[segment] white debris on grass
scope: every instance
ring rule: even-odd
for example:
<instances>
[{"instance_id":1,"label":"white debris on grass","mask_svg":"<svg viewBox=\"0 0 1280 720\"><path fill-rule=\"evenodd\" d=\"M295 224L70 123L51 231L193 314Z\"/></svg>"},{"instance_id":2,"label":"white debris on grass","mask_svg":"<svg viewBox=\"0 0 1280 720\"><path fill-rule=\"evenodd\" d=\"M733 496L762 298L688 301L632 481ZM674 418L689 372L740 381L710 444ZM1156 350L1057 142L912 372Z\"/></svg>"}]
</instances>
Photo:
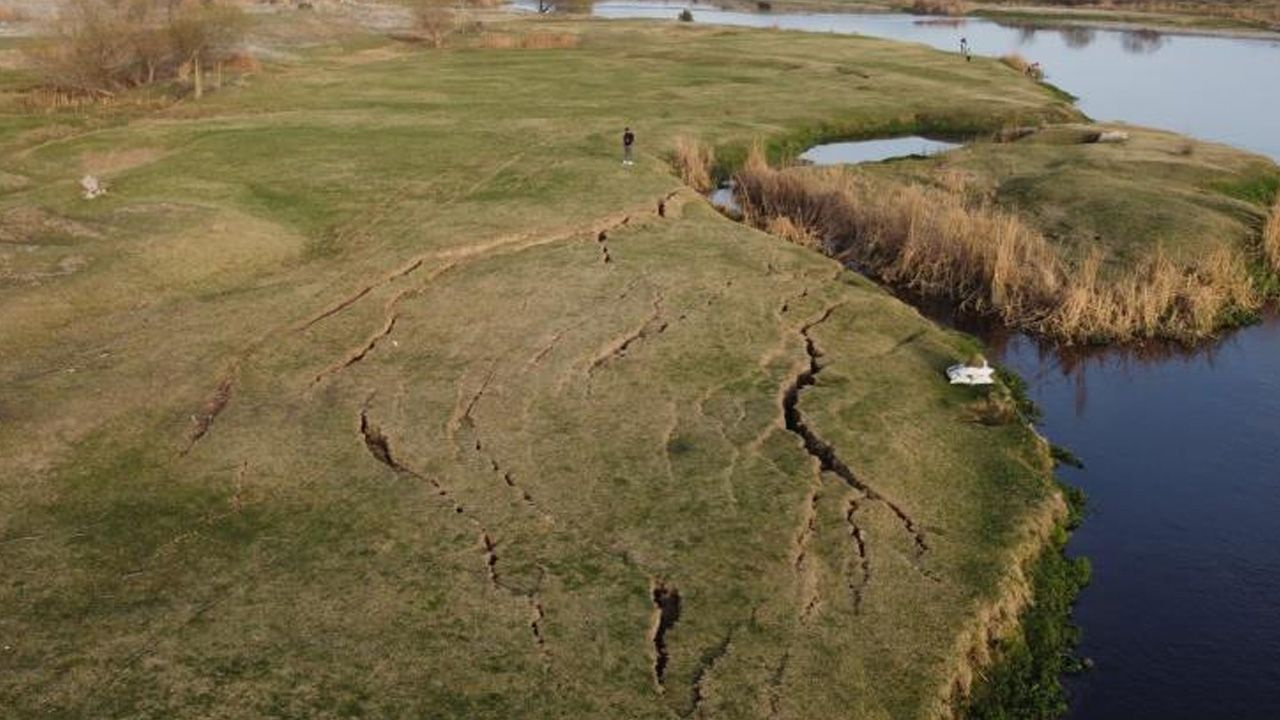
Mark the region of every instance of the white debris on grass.
<instances>
[{"instance_id":1,"label":"white debris on grass","mask_svg":"<svg viewBox=\"0 0 1280 720\"><path fill-rule=\"evenodd\" d=\"M92 175L86 175L79 181L84 192L83 197L88 200L94 199L106 193L106 187L99 179Z\"/></svg>"},{"instance_id":2,"label":"white debris on grass","mask_svg":"<svg viewBox=\"0 0 1280 720\"><path fill-rule=\"evenodd\" d=\"M989 385L994 383L994 368L990 367L984 359L980 365L974 365L962 363L948 367L946 373L951 384L976 385Z\"/></svg>"}]
</instances>

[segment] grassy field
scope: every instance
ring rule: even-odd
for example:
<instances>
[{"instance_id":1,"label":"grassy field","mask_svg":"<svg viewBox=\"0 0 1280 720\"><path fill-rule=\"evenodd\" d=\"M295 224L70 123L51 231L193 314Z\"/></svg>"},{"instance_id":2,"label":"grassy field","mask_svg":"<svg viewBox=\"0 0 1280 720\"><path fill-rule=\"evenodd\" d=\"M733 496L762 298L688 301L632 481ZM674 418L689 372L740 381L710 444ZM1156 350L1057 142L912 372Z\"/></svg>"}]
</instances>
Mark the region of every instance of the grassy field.
<instances>
[{"instance_id":1,"label":"grassy field","mask_svg":"<svg viewBox=\"0 0 1280 720\"><path fill-rule=\"evenodd\" d=\"M582 36L577 49L418 51L378 38L353 36L303 49L197 104L33 114L20 107L21 71L6 71L0 129L0 378L0 714L9 717L557 717L896 718L944 716L988 651L989 632L1007 630L1026 599L1025 567L1062 511L1044 445L1022 422L984 423L984 394L944 384L942 369L977 349L826 258L725 219L673 178L664 156L679 134L739 142L831 122L890 127L937 115L988 127L1070 113L1057 98L999 65L873 40L621 23L543 25ZM624 123L638 128L639 163L623 169L617 144ZM111 192L92 203L78 198L84 171L104 177Z\"/></svg>"}]
</instances>

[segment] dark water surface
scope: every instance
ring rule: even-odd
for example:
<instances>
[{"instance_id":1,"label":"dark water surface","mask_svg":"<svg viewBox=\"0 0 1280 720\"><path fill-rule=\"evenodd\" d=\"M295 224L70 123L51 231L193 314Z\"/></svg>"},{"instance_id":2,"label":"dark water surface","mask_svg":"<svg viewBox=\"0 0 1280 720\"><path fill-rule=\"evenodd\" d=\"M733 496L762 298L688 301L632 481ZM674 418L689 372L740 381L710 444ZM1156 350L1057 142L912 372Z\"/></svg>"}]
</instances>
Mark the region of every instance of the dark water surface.
<instances>
[{"instance_id":1,"label":"dark water surface","mask_svg":"<svg viewBox=\"0 0 1280 720\"><path fill-rule=\"evenodd\" d=\"M1280 716L1280 337L1274 317L1269 323L1235 333L1218 346L1193 354L1162 347L1144 354L1114 352L1079 355L1043 349L1026 336L986 337L998 359L1027 378L1035 400L1045 411L1045 431L1055 442L1076 451L1086 462L1086 470L1064 470L1064 479L1088 493L1090 514L1072 538L1071 551L1092 558L1095 581L1081 596L1075 616L1085 633L1080 652L1096 661L1095 670L1071 681L1073 718L1275 718Z\"/></svg>"},{"instance_id":2,"label":"dark water surface","mask_svg":"<svg viewBox=\"0 0 1280 720\"><path fill-rule=\"evenodd\" d=\"M1076 615L1085 632L1081 652L1096 661L1096 670L1072 680L1073 717L1085 719L1176 718L1280 718L1280 321L1272 321L1231 334L1219 345L1194 353L1165 348L1083 354L1046 349L1024 336L980 331L999 360L1024 376L1045 417L1044 433L1084 458L1086 471L1064 470L1065 479L1089 493L1091 514L1072 540L1071 551L1092 558L1095 582L1081 596ZM598 16L671 18L688 6L698 22L869 35L957 50L962 36L980 56L1016 52L1045 66L1050 81L1080 97L1080 108L1096 119L1150 125L1227 143L1280 158L1280 42L1081 28L1014 27L978 19L946 20L898 15L744 13L717 10L694 3L598 3Z\"/></svg>"}]
</instances>

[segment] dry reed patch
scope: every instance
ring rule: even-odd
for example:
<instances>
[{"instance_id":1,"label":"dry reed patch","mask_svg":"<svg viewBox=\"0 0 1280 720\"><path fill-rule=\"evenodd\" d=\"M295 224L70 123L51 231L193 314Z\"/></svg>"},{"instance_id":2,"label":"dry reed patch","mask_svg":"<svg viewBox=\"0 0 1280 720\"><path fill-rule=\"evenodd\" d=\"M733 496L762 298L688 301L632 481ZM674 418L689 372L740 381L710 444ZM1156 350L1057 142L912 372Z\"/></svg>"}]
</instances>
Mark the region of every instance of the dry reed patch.
<instances>
[{"instance_id":1,"label":"dry reed patch","mask_svg":"<svg viewBox=\"0 0 1280 720\"><path fill-rule=\"evenodd\" d=\"M1273 272L1280 273L1280 196L1278 196L1274 203L1262 234L1262 246L1264 254L1270 268Z\"/></svg>"},{"instance_id":2,"label":"dry reed patch","mask_svg":"<svg viewBox=\"0 0 1280 720\"><path fill-rule=\"evenodd\" d=\"M0 23L18 23L27 21L31 18L27 13L18 8L8 7L0 7Z\"/></svg>"},{"instance_id":3,"label":"dry reed patch","mask_svg":"<svg viewBox=\"0 0 1280 720\"><path fill-rule=\"evenodd\" d=\"M964 15L968 10L968 4L962 0L914 0L905 6L910 12L921 15L954 16Z\"/></svg>"},{"instance_id":4,"label":"dry reed patch","mask_svg":"<svg viewBox=\"0 0 1280 720\"><path fill-rule=\"evenodd\" d=\"M486 32L480 35L477 46L488 49L570 49L578 47L581 41L580 36L574 33L565 32L536 31L518 33L496 32Z\"/></svg>"},{"instance_id":5,"label":"dry reed patch","mask_svg":"<svg viewBox=\"0 0 1280 720\"><path fill-rule=\"evenodd\" d=\"M1219 250L1186 263L1173 262L1159 247L1132 261L1113 259L1099 246L1078 260L1068 259L1038 231L1012 213L995 205L988 194L969 190L959 175L942 178L936 185L903 184L834 169L774 170L755 152L735 179L745 217L753 224L857 266L888 283L926 296L950 299L966 310L999 317L1004 324L1067 341L1125 341L1157 337L1192 342L1212 335L1233 311L1256 309L1260 301L1242 254L1232 249Z\"/></svg>"},{"instance_id":6,"label":"dry reed patch","mask_svg":"<svg viewBox=\"0 0 1280 720\"><path fill-rule=\"evenodd\" d=\"M1038 79L1043 79L1043 73L1039 66L1032 63L1018 53L1011 53L1001 57L1000 62L1024 75Z\"/></svg>"},{"instance_id":7,"label":"dry reed patch","mask_svg":"<svg viewBox=\"0 0 1280 720\"><path fill-rule=\"evenodd\" d=\"M710 192L715 187L712 172L715 160L714 151L712 147L695 139L683 135L676 138L674 150L674 163L681 178L685 184L702 193Z\"/></svg>"}]
</instances>

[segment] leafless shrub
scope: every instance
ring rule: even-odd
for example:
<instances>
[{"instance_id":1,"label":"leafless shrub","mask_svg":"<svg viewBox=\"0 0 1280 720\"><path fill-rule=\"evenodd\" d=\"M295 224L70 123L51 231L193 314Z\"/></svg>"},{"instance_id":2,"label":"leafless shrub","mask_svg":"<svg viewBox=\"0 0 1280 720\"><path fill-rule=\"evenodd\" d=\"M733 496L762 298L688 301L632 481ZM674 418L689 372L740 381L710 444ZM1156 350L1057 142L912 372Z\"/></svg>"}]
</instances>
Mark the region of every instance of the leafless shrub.
<instances>
[{"instance_id":1,"label":"leafless shrub","mask_svg":"<svg viewBox=\"0 0 1280 720\"><path fill-rule=\"evenodd\" d=\"M33 46L29 51L45 91L70 96L110 97L127 89L182 77L190 77L197 98L204 93L204 68L223 59L244 34L245 16L237 7L214 0L67 0L52 24L47 41Z\"/></svg>"},{"instance_id":2,"label":"leafless shrub","mask_svg":"<svg viewBox=\"0 0 1280 720\"><path fill-rule=\"evenodd\" d=\"M454 33L457 24L454 6L447 0L413 0L411 7L414 27L424 41L434 48L439 48L443 46L450 35Z\"/></svg>"}]
</instances>

